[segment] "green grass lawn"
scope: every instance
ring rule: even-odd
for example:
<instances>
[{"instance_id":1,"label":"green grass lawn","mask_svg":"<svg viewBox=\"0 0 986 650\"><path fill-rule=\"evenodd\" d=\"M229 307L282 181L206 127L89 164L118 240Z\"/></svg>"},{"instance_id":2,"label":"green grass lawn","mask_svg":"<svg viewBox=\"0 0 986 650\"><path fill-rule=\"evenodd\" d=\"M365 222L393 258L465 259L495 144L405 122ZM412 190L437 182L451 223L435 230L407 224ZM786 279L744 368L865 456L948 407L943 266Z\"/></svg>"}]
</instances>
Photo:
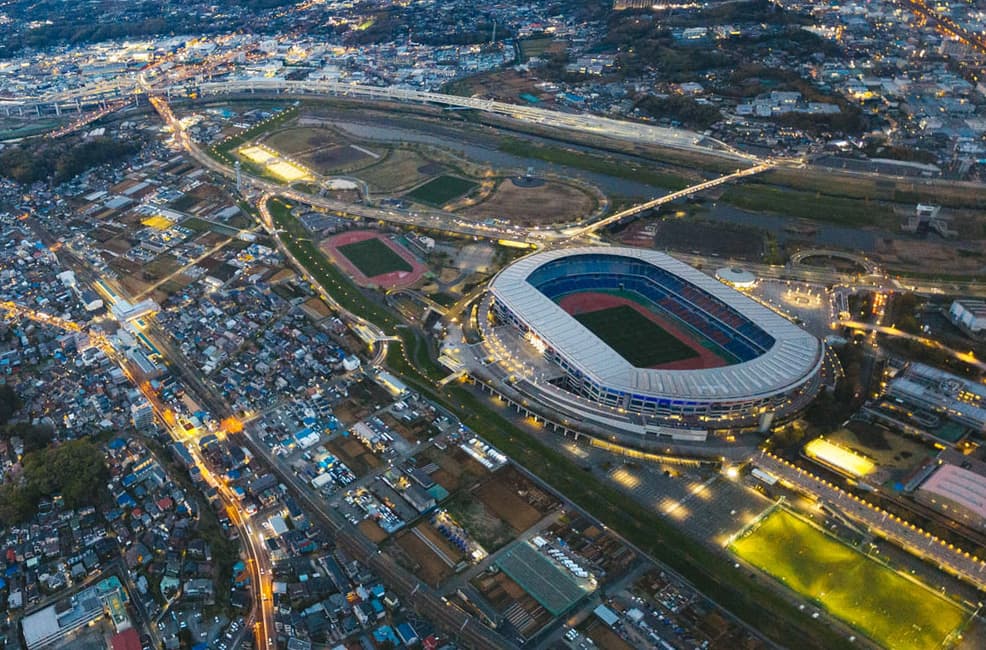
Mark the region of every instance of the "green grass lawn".
<instances>
[{"instance_id":1,"label":"green grass lawn","mask_svg":"<svg viewBox=\"0 0 986 650\"><path fill-rule=\"evenodd\" d=\"M554 39L549 37L544 37L540 38L533 38L523 39L519 42L522 60L526 61L531 58L539 56L548 50L554 41Z\"/></svg>"},{"instance_id":2,"label":"green grass lawn","mask_svg":"<svg viewBox=\"0 0 986 650\"><path fill-rule=\"evenodd\" d=\"M696 352L665 330L630 306L622 305L576 315L574 318L634 366L639 367L648 367L699 356Z\"/></svg>"},{"instance_id":3,"label":"green grass lawn","mask_svg":"<svg viewBox=\"0 0 986 650\"><path fill-rule=\"evenodd\" d=\"M955 603L904 577L822 532L786 510L777 510L761 522L757 528L732 543L731 550L741 558L771 575L799 594L818 603L828 611L883 646L899 650L939 648L947 636L962 625L968 614Z\"/></svg>"},{"instance_id":4,"label":"green grass lawn","mask_svg":"<svg viewBox=\"0 0 986 650\"><path fill-rule=\"evenodd\" d=\"M757 183L745 183L729 187L721 197L722 201L743 209L761 212L770 212L793 217L851 227L883 227L895 230L900 221L890 205L874 200L851 198L797 190Z\"/></svg>"},{"instance_id":5,"label":"green grass lawn","mask_svg":"<svg viewBox=\"0 0 986 650\"><path fill-rule=\"evenodd\" d=\"M429 181L407 193L405 196L415 201L432 205L440 206L455 198L461 196L474 189L478 184L473 181L450 175L443 175Z\"/></svg>"},{"instance_id":6,"label":"green grass lawn","mask_svg":"<svg viewBox=\"0 0 986 650\"><path fill-rule=\"evenodd\" d=\"M602 157L581 151L546 145L536 144L530 141L517 138L503 138L498 147L501 151L523 157L540 159L555 164L562 165L619 178L632 180L670 191L682 189L691 184L686 179L671 172L661 171L653 167L624 160Z\"/></svg>"},{"instance_id":7,"label":"green grass lawn","mask_svg":"<svg viewBox=\"0 0 986 650\"><path fill-rule=\"evenodd\" d=\"M398 271L408 272L412 271L412 266L377 237L341 246L337 249L369 279L381 275Z\"/></svg>"}]
</instances>

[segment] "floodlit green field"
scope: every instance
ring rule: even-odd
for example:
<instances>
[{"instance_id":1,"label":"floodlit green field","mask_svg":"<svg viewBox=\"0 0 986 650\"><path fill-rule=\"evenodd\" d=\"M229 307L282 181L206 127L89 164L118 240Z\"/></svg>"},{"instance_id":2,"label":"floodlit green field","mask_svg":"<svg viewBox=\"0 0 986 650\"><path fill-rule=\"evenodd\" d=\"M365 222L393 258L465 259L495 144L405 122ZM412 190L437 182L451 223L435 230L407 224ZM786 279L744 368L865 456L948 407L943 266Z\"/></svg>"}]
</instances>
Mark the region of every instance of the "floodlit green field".
<instances>
[{"instance_id":1,"label":"floodlit green field","mask_svg":"<svg viewBox=\"0 0 986 650\"><path fill-rule=\"evenodd\" d=\"M576 319L631 364L637 367L649 367L699 356L696 352L658 325L627 304L591 312L575 315Z\"/></svg>"},{"instance_id":2,"label":"floodlit green field","mask_svg":"<svg viewBox=\"0 0 986 650\"><path fill-rule=\"evenodd\" d=\"M472 190L477 186L475 182L455 176L442 175L416 188L405 195L412 200L437 206L443 205L449 201L460 196Z\"/></svg>"},{"instance_id":3,"label":"floodlit green field","mask_svg":"<svg viewBox=\"0 0 986 650\"><path fill-rule=\"evenodd\" d=\"M410 264L383 242L376 238L373 238L337 247L339 251L369 279L381 275L397 271L409 272L413 270Z\"/></svg>"},{"instance_id":4,"label":"floodlit green field","mask_svg":"<svg viewBox=\"0 0 986 650\"><path fill-rule=\"evenodd\" d=\"M819 604L829 612L885 647L897 650L921 650L940 647L947 637L963 624L968 614L956 604L902 576L822 532L789 512L777 509L752 530L732 543L731 550L742 559L772 575L797 593Z\"/></svg>"}]
</instances>

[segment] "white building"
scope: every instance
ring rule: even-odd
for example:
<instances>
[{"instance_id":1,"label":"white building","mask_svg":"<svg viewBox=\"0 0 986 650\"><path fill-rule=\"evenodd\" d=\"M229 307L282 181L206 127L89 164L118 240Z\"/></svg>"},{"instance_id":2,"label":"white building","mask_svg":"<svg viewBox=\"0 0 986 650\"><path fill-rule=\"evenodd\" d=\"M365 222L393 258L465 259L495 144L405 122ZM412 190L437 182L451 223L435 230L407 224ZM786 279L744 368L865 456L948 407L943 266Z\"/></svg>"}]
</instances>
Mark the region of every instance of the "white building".
<instances>
[{"instance_id":1,"label":"white building","mask_svg":"<svg viewBox=\"0 0 986 650\"><path fill-rule=\"evenodd\" d=\"M947 314L952 323L967 333L974 336L982 335L986 325L986 301L975 299L961 299L953 301Z\"/></svg>"}]
</instances>

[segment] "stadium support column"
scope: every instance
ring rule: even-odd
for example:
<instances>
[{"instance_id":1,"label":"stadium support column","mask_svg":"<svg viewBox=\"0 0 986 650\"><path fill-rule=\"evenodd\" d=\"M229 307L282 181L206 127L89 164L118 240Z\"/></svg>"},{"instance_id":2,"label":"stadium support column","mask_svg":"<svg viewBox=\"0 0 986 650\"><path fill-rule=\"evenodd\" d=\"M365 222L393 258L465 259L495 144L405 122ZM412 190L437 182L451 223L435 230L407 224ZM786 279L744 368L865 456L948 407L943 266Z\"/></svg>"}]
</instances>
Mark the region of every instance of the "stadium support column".
<instances>
[{"instance_id":1,"label":"stadium support column","mask_svg":"<svg viewBox=\"0 0 986 650\"><path fill-rule=\"evenodd\" d=\"M768 433L772 424L775 414L772 410L767 412L762 414L759 419L759 429L758 429L760 433Z\"/></svg>"}]
</instances>

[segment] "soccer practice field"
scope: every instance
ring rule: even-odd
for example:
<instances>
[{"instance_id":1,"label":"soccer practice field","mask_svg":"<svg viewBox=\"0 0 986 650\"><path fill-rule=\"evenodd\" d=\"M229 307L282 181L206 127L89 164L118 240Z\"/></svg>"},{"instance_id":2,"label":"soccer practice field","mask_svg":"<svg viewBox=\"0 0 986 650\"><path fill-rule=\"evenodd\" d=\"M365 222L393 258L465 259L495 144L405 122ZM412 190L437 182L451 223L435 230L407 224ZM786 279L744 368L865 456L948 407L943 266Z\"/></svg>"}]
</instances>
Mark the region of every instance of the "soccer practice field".
<instances>
[{"instance_id":1,"label":"soccer practice field","mask_svg":"<svg viewBox=\"0 0 986 650\"><path fill-rule=\"evenodd\" d=\"M340 246L336 249L342 254L362 273L369 278L393 272L409 272L413 270L412 266L386 244L377 238L373 238Z\"/></svg>"},{"instance_id":2,"label":"soccer practice field","mask_svg":"<svg viewBox=\"0 0 986 650\"><path fill-rule=\"evenodd\" d=\"M649 367L695 357L699 355L687 345L629 305L618 306L580 314L574 316L578 321L635 367Z\"/></svg>"},{"instance_id":3,"label":"soccer practice field","mask_svg":"<svg viewBox=\"0 0 986 650\"><path fill-rule=\"evenodd\" d=\"M867 557L855 549L835 539L787 511L778 508L754 528L734 541L730 548L739 557L769 574L797 593L821 605L824 609L883 646L897 650L921 650L940 647L947 637L964 623L968 615L959 605Z\"/></svg>"},{"instance_id":4,"label":"soccer practice field","mask_svg":"<svg viewBox=\"0 0 986 650\"><path fill-rule=\"evenodd\" d=\"M443 175L429 181L409 192L406 196L416 201L433 205L440 206L451 200L469 192L478 185L475 182L454 176Z\"/></svg>"}]
</instances>

